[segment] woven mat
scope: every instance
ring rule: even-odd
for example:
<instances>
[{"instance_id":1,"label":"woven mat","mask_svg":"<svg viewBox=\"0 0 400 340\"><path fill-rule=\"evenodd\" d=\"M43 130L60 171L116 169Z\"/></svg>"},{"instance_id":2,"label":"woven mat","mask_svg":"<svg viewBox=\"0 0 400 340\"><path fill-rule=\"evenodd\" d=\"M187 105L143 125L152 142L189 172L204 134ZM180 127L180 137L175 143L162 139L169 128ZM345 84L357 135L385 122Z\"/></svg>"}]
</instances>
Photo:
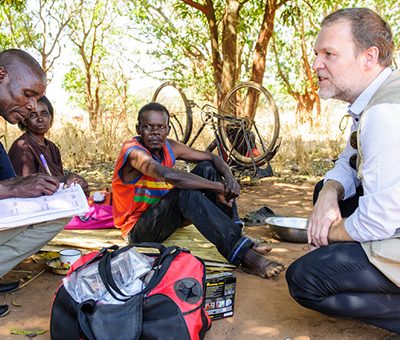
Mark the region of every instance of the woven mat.
<instances>
[{"instance_id":1,"label":"woven mat","mask_svg":"<svg viewBox=\"0 0 400 340\"><path fill-rule=\"evenodd\" d=\"M97 250L103 247L108 247L115 244L122 246L127 245L122 238L119 229L98 229L96 230L65 230L60 233L41 250L46 251L58 251L65 248L76 248L81 249L84 254L93 250ZM201 235L193 225L178 229L170 238L163 242L164 245L169 246L175 245L180 247L189 249L192 254L201 258L206 261L226 263L226 259L218 253L217 248Z\"/></svg>"}]
</instances>

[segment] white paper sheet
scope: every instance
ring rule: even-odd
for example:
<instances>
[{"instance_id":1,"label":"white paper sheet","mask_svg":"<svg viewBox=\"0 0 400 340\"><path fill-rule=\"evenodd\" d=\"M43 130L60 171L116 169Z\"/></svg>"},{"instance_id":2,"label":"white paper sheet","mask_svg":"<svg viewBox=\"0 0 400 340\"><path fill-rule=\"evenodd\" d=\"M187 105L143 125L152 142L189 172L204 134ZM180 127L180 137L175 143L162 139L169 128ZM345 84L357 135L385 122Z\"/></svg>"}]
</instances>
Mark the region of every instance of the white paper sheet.
<instances>
[{"instance_id":1,"label":"white paper sheet","mask_svg":"<svg viewBox=\"0 0 400 340\"><path fill-rule=\"evenodd\" d=\"M63 182L58 191L52 195L48 196L43 196L32 198L10 198L0 200L0 230L7 229L49 221L65 217L85 214L89 209L89 205L82 189L79 185L72 185L68 188L62 190Z\"/></svg>"}]
</instances>

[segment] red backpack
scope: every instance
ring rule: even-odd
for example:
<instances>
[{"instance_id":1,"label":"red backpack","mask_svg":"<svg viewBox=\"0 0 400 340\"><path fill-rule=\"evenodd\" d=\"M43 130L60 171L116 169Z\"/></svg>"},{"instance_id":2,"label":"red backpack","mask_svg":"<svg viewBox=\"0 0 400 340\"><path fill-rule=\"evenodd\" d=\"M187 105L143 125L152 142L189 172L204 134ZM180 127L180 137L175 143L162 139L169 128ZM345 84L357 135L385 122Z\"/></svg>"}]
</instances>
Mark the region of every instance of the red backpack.
<instances>
[{"instance_id":1,"label":"red backpack","mask_svg":"<svg viewBox=\"0 0 400 340\"><path fill-rule=\"evenodd\" d=\"M205 266L202 260L194 256L187 250L176 247L166 248L160 244L148 243L142 243L134 246L157 248L161 251L159 255L151 254L156 258L153 267L153 275L144 289L139 293L133 296L127 296L123 299L117 298L125 295L119 290L112 277L111 268L111 259L128 250L133 246L129 246L119 249L115 246L85 255L72 266L68 274L80 270L93 263L98 263L98 269L103 283L110 294L119 300L124 301L123 304L101 304L93 300L84 301L80 303L74 301L62 284L57 291L52 306L50 331L52 340L95 339L119 339L123 340L134 339L150 340L163 339L196 340L204 338L206 332L211 326L211 322L204 308Z\"/></svg>"}]
</instances>

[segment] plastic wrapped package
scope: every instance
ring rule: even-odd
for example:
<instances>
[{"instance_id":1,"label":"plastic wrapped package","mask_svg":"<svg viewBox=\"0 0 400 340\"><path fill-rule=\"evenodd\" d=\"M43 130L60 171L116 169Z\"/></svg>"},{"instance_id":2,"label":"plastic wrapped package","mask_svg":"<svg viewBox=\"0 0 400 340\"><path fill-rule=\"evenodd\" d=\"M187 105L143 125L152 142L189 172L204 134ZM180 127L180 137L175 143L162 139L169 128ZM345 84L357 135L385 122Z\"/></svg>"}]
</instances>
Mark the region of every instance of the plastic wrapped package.
<instances>
[{"instance_id":1,"label":"plastic wrapped package","mask_svg":"<svg viewBox=\"0 0 400 340\"><path fill-rule=\"evenodd\" d=\"M111 268L112 276L116 284L123 294L130 296L135 295L144 288L144 283L142 279L151 269L151 259L144 255L139 253L135 248L132 248L111 259ZM103 284L98 269L99 262L96 262L83 269L74 272L62 280L67 291L76 302L80 303L92 299L100 303L106 303L117 304L122 302L112 297ZM127 298L120 295L115 292L116 297Z\"/></svg>"}]
</instances>

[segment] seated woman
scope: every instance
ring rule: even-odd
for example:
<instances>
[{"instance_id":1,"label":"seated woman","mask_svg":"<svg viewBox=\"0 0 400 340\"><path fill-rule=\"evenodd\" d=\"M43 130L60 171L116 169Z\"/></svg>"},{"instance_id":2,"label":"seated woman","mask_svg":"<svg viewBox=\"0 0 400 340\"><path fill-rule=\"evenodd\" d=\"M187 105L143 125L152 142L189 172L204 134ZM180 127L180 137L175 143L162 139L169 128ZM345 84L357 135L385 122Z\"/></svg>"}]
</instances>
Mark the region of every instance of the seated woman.
<instances>
[{"instance_id":1,"label":"seated woman","mask_svg":"<svg viewBox=\"0 0 400 340\"><path fill-rule=\"evenodd\" d=\"M52 125L54 113L53 107L47 97L43 96L37 101L36 111L32 111L24 121L18 123L19 128L25 132L17 139L13 143L9 151L9 156L17 176L26 176L38 173L49 173L68 185L74 182L80 185L87 196L89 193L89 186L85 179L78 175L73 173L65 173L62 164L60 152L59 148L52 142L44 137ZM43 160L43 156L48 168L47 170Z\"/></svg>"}]
</instances>

